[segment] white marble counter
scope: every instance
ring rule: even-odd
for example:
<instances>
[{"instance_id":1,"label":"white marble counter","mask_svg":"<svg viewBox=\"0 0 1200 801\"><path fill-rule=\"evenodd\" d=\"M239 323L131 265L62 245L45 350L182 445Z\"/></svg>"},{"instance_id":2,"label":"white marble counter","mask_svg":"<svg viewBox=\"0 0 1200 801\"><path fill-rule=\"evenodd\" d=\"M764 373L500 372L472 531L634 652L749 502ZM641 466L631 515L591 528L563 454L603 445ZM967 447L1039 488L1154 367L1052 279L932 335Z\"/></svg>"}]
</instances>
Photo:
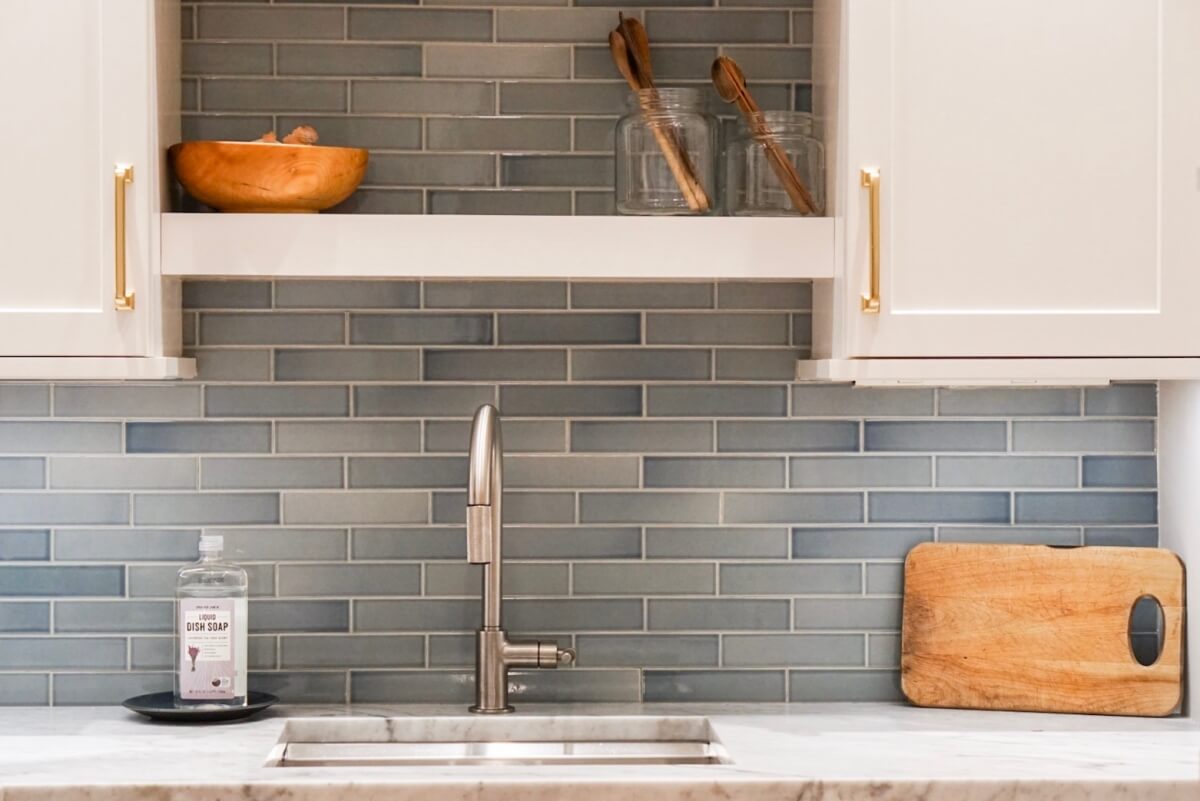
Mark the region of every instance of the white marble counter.
<instances>
[{"instance_id":1,"label":"white marble counter","mask_svg":"<svg viewBox=\"0 0 1200 801\"><path fill-rule=\"evenodd\" d=\"M460 707L293 707L243 723L218 726L176 726L146 722L119 708L14 708L0 711L0 801L419 801L882 801L887 798L932 801L1109 801L1198 801L1200 797L1200 721L1115 718L930 710L883 704L798 704L784 705L523 706L517 715L699 715L707 717L733 763L707 766L286 768L264 767L288 716L467 716Z\"/></svg>"}]
</instances>

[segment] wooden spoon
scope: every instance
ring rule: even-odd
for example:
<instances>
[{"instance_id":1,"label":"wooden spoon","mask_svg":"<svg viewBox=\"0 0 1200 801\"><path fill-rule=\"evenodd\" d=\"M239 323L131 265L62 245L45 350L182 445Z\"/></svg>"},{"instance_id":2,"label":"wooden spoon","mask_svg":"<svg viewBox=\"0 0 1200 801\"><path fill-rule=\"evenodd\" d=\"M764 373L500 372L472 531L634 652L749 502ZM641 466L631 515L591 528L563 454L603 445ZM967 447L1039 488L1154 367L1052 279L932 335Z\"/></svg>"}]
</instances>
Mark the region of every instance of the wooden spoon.
<instances>
[{"instance_id":1,"label":"wooden spoon","mask_svg":"<svg viewBox=\"0 0 1200 801\"><path fill-rule=\"evenodd\" d=\"M735 103L745 116L754 135L763 147L770 163L796 210L803 214L816 213L818 205L796 172L795 168L763 121L762 112L748 91L744 74L736 62L726 56L719 56L712 65L712 79L717 92L725 102Z\"/></svg>"}]
</instances>

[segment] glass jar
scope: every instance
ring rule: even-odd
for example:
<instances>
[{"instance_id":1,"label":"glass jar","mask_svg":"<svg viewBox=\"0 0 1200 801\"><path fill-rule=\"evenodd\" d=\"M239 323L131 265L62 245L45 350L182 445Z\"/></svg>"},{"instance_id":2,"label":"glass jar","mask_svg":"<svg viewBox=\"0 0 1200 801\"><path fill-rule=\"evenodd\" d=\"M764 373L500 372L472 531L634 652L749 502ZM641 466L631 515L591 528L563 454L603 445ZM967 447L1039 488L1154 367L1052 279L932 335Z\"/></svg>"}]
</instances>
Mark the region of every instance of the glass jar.
<instances>
[{"instance_id":1,"label":"glass jar","mask_svg":"<svg viewBox=\"0 0 1200 801\"><path fill-rule=\"evenodd\" d=\"M616 208L620 215L669 215L712 214L716 209L715 185L718 126L716 118L705 112L703 92L693 88L642 89L630 95L627 101L629 111L618 121L615 140Z\"/></svg>"},{"instance_id":2,"label":"glass jar","mask_svg":"<svg viewBox=\"0 0 1200 801\"><path fill-rule=\"evenodd\" d=\"M777 215L804 214L810 217L824 214L825 197L824 147L812 134L812 118L808 114L789 111L765 111L748 121L745 116L739 119L736 131L726 150L726 209L730 215ZM783 157L792 164L802 184L814 201L815 209L810 212L799 212L780 179L764 144L765 135L774 139Z\"/></svg>"}]
</instances>

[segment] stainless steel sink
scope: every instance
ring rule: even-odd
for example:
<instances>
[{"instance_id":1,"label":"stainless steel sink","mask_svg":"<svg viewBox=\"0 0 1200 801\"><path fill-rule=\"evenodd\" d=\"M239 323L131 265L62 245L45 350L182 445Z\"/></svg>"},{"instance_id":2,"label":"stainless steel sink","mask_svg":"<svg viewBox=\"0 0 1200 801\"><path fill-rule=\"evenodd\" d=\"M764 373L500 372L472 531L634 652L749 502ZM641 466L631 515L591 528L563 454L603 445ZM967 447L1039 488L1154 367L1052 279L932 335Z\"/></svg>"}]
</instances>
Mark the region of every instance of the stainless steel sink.
<instances>
[{"instance_id":1,"label":"stainless steel sink","mask_svg":"<svg viewBox=\"0 0 1200 801\"><path fill-rule=\"evenodd\" d=\"M289 720L266 765L281 768L531 765L700 765L729 763L725 750L713 735L708 720L700 717L571 717L492 718L488 719L451 717L437 718L329 718Z\"/></svg>"}]
</instances>

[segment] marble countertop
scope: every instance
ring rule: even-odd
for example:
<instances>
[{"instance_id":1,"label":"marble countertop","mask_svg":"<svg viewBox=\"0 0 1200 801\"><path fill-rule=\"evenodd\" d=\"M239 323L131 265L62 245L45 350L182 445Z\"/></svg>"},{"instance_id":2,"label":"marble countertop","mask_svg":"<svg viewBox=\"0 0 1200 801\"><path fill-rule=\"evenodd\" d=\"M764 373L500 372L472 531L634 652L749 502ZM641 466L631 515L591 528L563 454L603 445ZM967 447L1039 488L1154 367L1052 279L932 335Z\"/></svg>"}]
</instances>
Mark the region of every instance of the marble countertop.
<instances>
[{"instance_id":1,"label":"marble countertop","mask_svg":"<svg viewBox=\"0 0 1200 801\"><path fill-rule=\"evenodd\" d=\"M0 801L412 801L860 801L915 799L922 801L1074 801L1197 801L1200 797L1200 720L1160 720L918 709L890 704L650 705L524 705L515 716L704 716L728 753L731 764L686 766L567 766L278 768L265 765L289 718L322 716L391 717L440 716L461 718L464 730L478 719L456 706L286 707L240 724L188 726L149 723L119 708L13 708L0 710Z\"/></svg>"}]
</instances>

